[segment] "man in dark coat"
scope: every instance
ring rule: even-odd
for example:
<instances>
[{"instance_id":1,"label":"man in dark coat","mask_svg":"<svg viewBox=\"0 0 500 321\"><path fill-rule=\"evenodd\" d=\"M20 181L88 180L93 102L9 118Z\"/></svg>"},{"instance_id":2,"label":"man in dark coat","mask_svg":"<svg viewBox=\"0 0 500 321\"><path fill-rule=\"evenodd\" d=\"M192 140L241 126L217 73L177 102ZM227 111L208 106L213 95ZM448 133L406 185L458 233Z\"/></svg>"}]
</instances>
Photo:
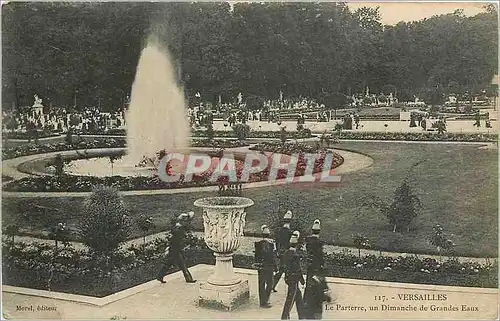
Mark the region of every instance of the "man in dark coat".
<instances>
[{"instance_id":1,"label":"man in dark coat","mask_svg":"<svg viewBox=\"0 0 500 321\"><path fill-rule=\"evenodd\" d=\"M266 308L270 308L269 300L273 283L273 273L277 270L276 253L274 241L270 239L270 231L266 224L261 227L264 239L255 243L255 264L258 270L259 297L260 303L260 307Z\"/></svg>"},{"instance_id":2,"label":"man in dark coat","mask_svg":"<svg viewBox=\"0 0 500 321\"><path fill-rule=\"evenodd\" d=\"M309 279L307 283L306 288L304 295L304 303L306 311L305 317L308 319L322 319L322 315L324 302L331 302L331 298L330 293L323 271L319 270Z\"/></svg>"},{"instance_id":3,"label":"man in dark coat","mask_svg":"<svg viewBox=\"0 0 500 321\"><path fill-rule=\"evenodd\" d=\"M294 231L290 240L290 248L285 253L285 281L288 286L288 289L286 298L281 317L281 320L290 319L290 313L293 306L295 303L299 319L304 319L306 314L301 292L299 288L299 282L303 285L305 284L300 264L300 257L297 251L298 240L300 235L298 231Z\"/></svg>"},{"instance_id":4,"label":"man in dark coat","mask_svg":"<svg viewBox=\"0 0 500 321\"><path fill-rule=\"evenodd\" d=\"M284 272L285 272L284 259L284 254L289 248L289 243L292 233L290 228L290 224L292 217L292 211L287 211L283 218L284 224L277 233L276 238L276 243L277 251L280 263L278 272L274 276L274 282L273 291L276 292L276 287Z\"/></svg>"},{"instance_id":5,"label":"man in dark coat","mask_svg":"<svg viewBox=\"0 0 500 321\"><path fill-rule=\"evenodd\" d=\"M304 294L305 307L307 312L306 318L311 319L321 318L323 302L326 300L322 293L324 289L329 290L324 281L324 261L323 242L319 239L319 235L321 228L321 223L319 220L315 220L312 229L312 234L306 238L306 247L308 262L306 282L306 288Z\"/></svg>"},{"instance_id":6,"label":"man in dark coat","mask_svg":"<svg viewBox=\"0 0 500 321\"><path fill-rule=\"evenodd\" d=\"M319 235L321 228L321 224L319 220L315 220L312 229L312 234L306 238L306 243L307 261L308 265L307 270L307 280L315 274L319 270L323 269L324 263L323 242L319 239Z\"/></svg>"},{"instance_id":7,"label":"man in dark coat","mask_svg":"<svg viewBox=\"0 0 500 321\"><path fill-rule=\"evenodd\" d=\"M192 218L195 213L191 212L189 213L183 213L177 218L177 222L171 233L170 243L165 252L166 256L166 261L159 272L157 279L158 280L163 283L165 283L164 278L168 271L169 267L173 265L177 265L182 271L184 276L187 283L192 283L197 282L193 278L186 265L184 254L183 255L184 242L185 236L186 238L187 227Z\"/></svg>"}]
</instances>

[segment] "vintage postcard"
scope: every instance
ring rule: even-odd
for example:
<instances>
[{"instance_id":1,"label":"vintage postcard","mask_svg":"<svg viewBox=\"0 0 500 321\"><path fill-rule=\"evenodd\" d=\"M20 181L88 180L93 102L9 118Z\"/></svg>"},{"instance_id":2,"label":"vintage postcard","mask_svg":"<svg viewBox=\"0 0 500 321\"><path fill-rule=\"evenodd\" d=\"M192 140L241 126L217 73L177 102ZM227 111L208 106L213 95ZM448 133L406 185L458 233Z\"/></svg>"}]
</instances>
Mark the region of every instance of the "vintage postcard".
<instances>
[{"instance_id":1,"label":"vintage postcard","mask_svg":"<svg viewBox=\"0 0 500 321\"><path fill-rule=\"evenodd\" d=\"M283 319L465 319L498 320L498 6L496 2L96 2L11 2L2 3L2 170L1 215L2 237L2 319Z\"/></svg>"}]
</instances>

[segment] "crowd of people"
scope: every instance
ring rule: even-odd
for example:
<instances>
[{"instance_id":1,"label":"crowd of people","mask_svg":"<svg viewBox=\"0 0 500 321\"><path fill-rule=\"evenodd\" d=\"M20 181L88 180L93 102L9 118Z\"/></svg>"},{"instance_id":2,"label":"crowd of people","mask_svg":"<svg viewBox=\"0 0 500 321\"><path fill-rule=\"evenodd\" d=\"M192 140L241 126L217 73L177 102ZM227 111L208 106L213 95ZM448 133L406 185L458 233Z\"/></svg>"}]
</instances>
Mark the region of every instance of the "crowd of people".
<instances>
[{"instance_id":1,"label":"crowd of people","mask_svg":"<svg viewBox=\"0 0 500 321\"><path fill-rule=\"evenodd\" d=\"M187 108L187 117L192 128L206 128L214 123L214 120L223 120L230 128L238 123L246 123L250 121L257 121L281 124L282 119L297 121L297 130L305 128L304 124L307 118L317 122L328 122L333 120L332 111L326 109L324 105L311 98L284 98L262 101L258 104L250 107L240 94L233 102L219 103L213 106L202 102L201 98ZM28 137L37 138L40 132L53 133L62 133L70 131L85 133L97 133L114 128L125 128L125 111L113 112L104 112L96 107L86 107L77 111L64 108L51 108L47 112L35 94L35 103L33 107L3 111L2 132L26 132ZM428 113L421 111L415 112L411 111L409 127L420 127L424 130L437 129L441 132L446 132L446 118L431 118ZM360 115L356 112L351 112L342 116L342 122L334 126L338 129L351 130L360 128ZM474 126L481 127L481 117L477 111L474 120ZM491 122L486 119L485 128L491 128ZM39 108L35 108L37 103Z\"/></svg>"},{"instance_id":2,"label":"crowd of people","mask_svg":"<svg viewBox=\"0 0 500 321\"><path fill-rule=\"evenodd\" d=\"M65 108L52 109L46 114L42 110L30 109L24 111L18 110L2 111L2 132L25 132L31 137L36 138L39 132L57 133L67 132L71 130L78 132L90 132L103 131L107 129L122 127L125 123L124 112L106 113L101 111L95 107L85 107L82 111L74 112L67 111Z\"/></svg>"}]
</instances>

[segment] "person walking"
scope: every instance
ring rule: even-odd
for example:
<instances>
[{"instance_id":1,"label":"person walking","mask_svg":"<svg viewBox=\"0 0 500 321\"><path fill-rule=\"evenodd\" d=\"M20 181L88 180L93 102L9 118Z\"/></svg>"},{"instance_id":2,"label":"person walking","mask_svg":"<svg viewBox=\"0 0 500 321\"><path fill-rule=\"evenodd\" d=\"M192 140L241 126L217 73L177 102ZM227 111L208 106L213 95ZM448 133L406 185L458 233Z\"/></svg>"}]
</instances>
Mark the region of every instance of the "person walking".
<instances>
[{"instance_id":1,"label":"person walking","mask_svg":"<svg viewBox=\"0 0 500 321\"><path fill-rule=\"evenodd\" d=\"M261 230L262 230L263 238L261 241L255 242L255 264L258 270L258 283L260 307L265 308L270 308L269 300L272 288L273 288L273 274L277 269L275 242L270 238L270 230L267 225L262 225Z\"/></svg>"},{"instance_id":2,"label":"person walking","mask_svg":"<svg viewBox=\"0 0 500 321\"><path fill-rule=\"evenodd\" d=\"M323 268L314 273L308 281L306 287L304 295L305 317L308 319L322 319L323 307L325 302L331 303L331 297L330 292L325 278Z\"/></svg>"},{"instance_id":3,"label":"person walking","mask_svg":"<svg viewBox=\"0 0 500 321\"><path fill-rule=\"evenodd\" d=\"M183 251L184 245L184 240L186 236L187 228L192 219L194 215L194 212L187 213L183 213L177 217L177 221L172 231L171 230L172 235L170 239L170 243L165 252L166 256L166 261L160 270L158 275L157 280L165 284L164 277L167 273L169 268L173 265L177 265L181 270L187 283L193 283L197 282L193 278L187 267Z\"/></svg>"},{"instance_id":4,"label":"person walking","mask_svg":"<svg viewBox=\"0 0 500 321\"><path fill-rule=\"evenodd\" d=\"M306 238L306 243L307 261L308 265L307 270L307 276L306 280L308 281L315 273L323 268L324 264L323 242L319 238L319 234L321 230L321 224L320 220L316 219L313 224L312 229L312 234Z\"/></svg>"},{"instance_id":5,"label":"person walking","mask_svg":"<svg viewBox=\"0 0 500 321\"><path fill-rule=\"evenodd\" d=\"M284 254L289 248L289 243L292 233L290 228L290 224L292 217L292 211L287 211L283 218L283 225L277 233L276 238L276 244L279 261L279 270L275 273L274 278L273 292L277 292L276 287L283 274L285 270L284 260L285 258Z\"/></svg>"},{"instance_id":6,"label":"person walking","mask_svg":"<svg viewBox=\"0 0 500 321\"><path fill-rule=\"evenodd\" d=\"M306 287L304 293L304 302L307 319L312 319L321 318L322 312L322 306L326 299L326 297L322 294L326 285L326 290L329 290L324 281L324 260L323 243L320 239L319 236L321 229L321 224L320 220L316 219L313 224L312 229L312 234L306 238L306 247L308 263L306 279Z\"/></svg>"},{"instance_id":7,"label":"person walking","mask_svg":"<svg viewBox=\"0 0 500 321\"><path fill-rule=\"evenodd\" d=\"M300 257L297 252L298 240L301 234L297 231L294 231L289 242L290 247L285 253L285 281L288 287L287 294L281 317L282 320L290 319L290 313L293 306L295 303L299 319L304 319L306 313L302 296L299 286L299 283L303 285L305 284L300 264Z\"/></svg>"}]
</instances>

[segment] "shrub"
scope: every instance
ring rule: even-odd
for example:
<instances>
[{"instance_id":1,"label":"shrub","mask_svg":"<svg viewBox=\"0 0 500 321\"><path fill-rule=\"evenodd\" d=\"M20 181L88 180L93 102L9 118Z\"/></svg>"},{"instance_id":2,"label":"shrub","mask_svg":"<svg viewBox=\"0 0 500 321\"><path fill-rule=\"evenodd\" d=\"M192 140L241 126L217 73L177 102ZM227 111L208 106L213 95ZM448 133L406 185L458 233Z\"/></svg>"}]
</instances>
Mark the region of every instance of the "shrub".
<instances>
[{"instance_id":1,"label":"shrub","mask_svg":"<svg viewBox=\"0 0 500 321\"><path fill-rule=\"evenodd\" d=\"M282 144L285 144L287 140L287 133L286 128L284 125L282 128L281 126L280 133L280 139Z\"/></svg>"},{"instance_id":2,"label":"shrub","mask_svg":"<svg viewBox=\"0 0 500 321\"><path fill-rule=\"evenodd\" d=\"M148 217L144 215L140 215L137 219L136 222L138 227L143 233L143 237L144 245L146 242L146 237L149 233L150 231L154 229L156 225L155 225L153 221L153 217Z\"/></svg>"},{"instance_id":3,"label":"shrub","mask_svg":"<svg viewBox=\"0 0 500 321\"><path fill-rule=\"evenodd\" d=\"M447 251L451 251L455 245L451 239L449 237L444 231L443 227L439 224L436 224L433 228L433 232L431 236L429 241L431 245L434 245L437 249L438 252L441 256L441 250Z\"/></svg>"},{"instance_id":4,"label":"shrub","mask_svg":"<svg viewBox=\"0 0 500 321\"><path fill-rule=\"evenodd\" d=\"M206 131L208 140L211 141L214 139L215 132L213 128L213 124L209 124L207 125L207 129Z\"/></svg>"},{"instance_id":5,"label":"shrub","mask_svg":"<svg viewBox=\"0 0 500 321\"><path fill-rule=\"evenodd\" d=\"M390 225L393 226L393 232L398 232L409 231L411 224L418 214L418 211L421 206L419 198L414 194L410 185L409 176L407 176L400 185L395 189L393 200L389 202L373 196L362 204L362 206L370 206L379 210L388 220ZM417 162L411 167L413 168L421 162Z\"/></svg>"},{"instance_id":6,"label":"shrub","mask_svg":"<svg viewBox=\"0 0 500 321\"><path fill-rule=\"evenodd\" d=\"M371 247L370 244L369 239L365 237L360 234L356 234L352 236L354 245L358 250L358 257L361 257L361 249L364 248L366 249Z\"/></svg>"},{"instance_id":7,"label":"shrub","mask_svg":"<svg viewBox=\"0 0 500 321\"><path fill-rule=\"evenodd\" d=\"M116 189L109 187L100 186L94 188L91 194L84 204L85 211L86 215L82 218L82 222L80 228L80 234L83 242L97 253L108 255L117 250L121 242L126 240L130 231L130 224L128 216L128 211Z\"/></svg>"},{"instance_id":8,"label":"shrub","mask_svg":"<svg viewBox=\"0 0 500 321\"><path fill-rule=\"evenodd\" d=\"M237 124L233 126L233 130L235 135L239 140L244 141L249 136L250 130L250 126L246 124Z\"/></svg>"}]
</instances>

